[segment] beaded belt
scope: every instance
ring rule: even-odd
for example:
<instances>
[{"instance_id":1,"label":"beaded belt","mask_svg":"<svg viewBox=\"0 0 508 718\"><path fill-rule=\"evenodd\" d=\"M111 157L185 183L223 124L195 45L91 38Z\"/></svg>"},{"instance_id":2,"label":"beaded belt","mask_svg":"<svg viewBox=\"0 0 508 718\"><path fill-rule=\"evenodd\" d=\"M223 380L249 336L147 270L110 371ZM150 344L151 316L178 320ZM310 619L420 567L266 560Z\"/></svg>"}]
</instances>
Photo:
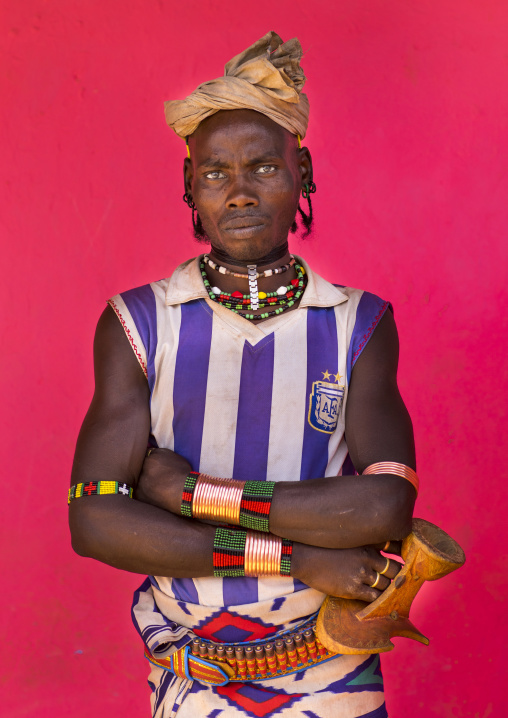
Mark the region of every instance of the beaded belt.
<instances>
[{"instance_id":1,"label":"beaded belt","mask_svg":"<svg viewBox=\"0 0 508 718\"><path fill-rule=\"evenodd\" d=\"M196 638L167 658L156 658L145 647L145 656L151 663L171 672L180 677L211 685L222 686L231 681L262 681L301 671L334 658L340 654L332 653L322 646L315 635L315 618L296 630L285 632L281 637L247 643L236 644L218 643Z\"/></svg>"}]
</instances>

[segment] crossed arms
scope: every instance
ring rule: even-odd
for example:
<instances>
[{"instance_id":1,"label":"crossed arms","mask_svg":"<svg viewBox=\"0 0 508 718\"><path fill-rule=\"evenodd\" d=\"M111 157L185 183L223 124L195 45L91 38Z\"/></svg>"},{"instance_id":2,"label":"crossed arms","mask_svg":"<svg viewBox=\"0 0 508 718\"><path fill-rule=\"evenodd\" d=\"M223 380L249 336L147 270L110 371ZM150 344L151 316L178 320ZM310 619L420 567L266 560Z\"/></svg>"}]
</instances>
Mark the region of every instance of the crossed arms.
<instances>
[{"instance_id":1,"label":"crossed arms","mask_svg":"<svg viewBox=\"0 0 508 718\"><path fill-rule=\"evenodd\" d=\"M94 343L95 392L78 438L70 484L100 480L124 482L136 487L134 501L118 495L89 497L71 502L69 517L73 548L77 553L135 573L177 577L213 576L212 555L214 526L179 516L184 479L191 467L183 457L162 448L145 457L150 428L149 387L115 314L108 306L99 320ZM388 541L394 542L390 550L397 551L397 542L409 533L416 492L407 480L391 475L320 478L303 482L283 482L276 485L270 515L270 532L294 541L292 575L325 593L373 601L380 593L371 587L377 570L382 570L386 564L378 549ZM358 472L376 461L396 461L415 468L412 424L397 387L398 336L391 312L386 312L353 369L346 411L346 437L350 455ZM382 591L397 573L399 564L394 561L378 586Z\"/></svg>"}]
</instances>

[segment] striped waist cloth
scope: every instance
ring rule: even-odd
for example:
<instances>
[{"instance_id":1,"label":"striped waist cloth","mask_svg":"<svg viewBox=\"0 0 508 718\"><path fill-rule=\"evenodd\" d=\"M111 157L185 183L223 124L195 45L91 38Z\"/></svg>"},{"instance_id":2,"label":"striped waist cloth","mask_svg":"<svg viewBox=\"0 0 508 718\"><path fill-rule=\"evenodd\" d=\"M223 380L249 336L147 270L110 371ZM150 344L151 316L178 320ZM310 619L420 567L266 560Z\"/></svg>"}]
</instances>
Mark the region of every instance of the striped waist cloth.
<instances>
[{"instance_id":1,"label":"striped waist cloth","mask_svg":"<svg viewBox=\"0 0 508 718\"><path fill-rule=\"evenodd\" d=\"M145 649L145 656L152 663L181 677L207 684L220 686L232 681L261 681L301 671L334 658L338 655L327 650L318 640L315 633L315 617L295 631L289 631L270 639L248 643L218 643L201 639L197 637L185 646L166 658L158 658Z\"/></svg>"}]
</instances>

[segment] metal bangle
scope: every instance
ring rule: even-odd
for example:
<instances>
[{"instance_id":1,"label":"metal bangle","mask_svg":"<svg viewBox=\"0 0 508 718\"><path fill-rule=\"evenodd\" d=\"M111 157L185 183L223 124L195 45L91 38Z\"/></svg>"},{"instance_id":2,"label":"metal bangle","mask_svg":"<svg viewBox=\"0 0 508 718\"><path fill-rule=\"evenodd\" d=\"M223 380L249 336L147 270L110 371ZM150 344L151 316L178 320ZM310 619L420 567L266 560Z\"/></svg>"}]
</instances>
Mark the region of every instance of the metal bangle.
<instances>
[{"instance_id":1,"label":"metal bangle","mask_svg":"<svg viewBox=\"0 0 508 718\"><path fill-rule=\"evenodd\" d=\"M206 519L238 525L240 512L241 502L245 482L227 478L212 477L205 474L200 474L194 490L192 505L192 516L197 519Z\"/></svg>"},{"instance_id":2,"label":"metal bangle","mask_svg":"<svg viewBox=\"0 0 508 718\"><path fill-rule=\"evenodd\" d=\"M282 538L269 534L264 534L256 531L248 530L245 545L245 576L279 576L281 568L282 546Z\"/></svg>"},{"instance_id":3,"label":"metal bangle","mask_svg":"<svg viewBox=\"0 0 508 718\"><path fill-rule=\"evenodd\" d=\"M399 476L409 481L414 487L417 493L419 489L419 480L417 474L412 468L400 463L394 462L377 462L370 465L362 472L362 475L391 474Z\"/></svg>"}]
</instances>

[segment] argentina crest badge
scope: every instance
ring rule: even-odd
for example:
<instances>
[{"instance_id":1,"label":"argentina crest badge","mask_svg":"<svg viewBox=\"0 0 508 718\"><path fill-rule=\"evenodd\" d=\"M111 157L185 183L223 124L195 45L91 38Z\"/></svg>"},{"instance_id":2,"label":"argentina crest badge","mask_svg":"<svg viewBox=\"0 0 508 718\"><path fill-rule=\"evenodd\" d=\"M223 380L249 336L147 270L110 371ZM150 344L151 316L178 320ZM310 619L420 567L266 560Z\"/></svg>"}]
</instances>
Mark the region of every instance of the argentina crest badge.
<instances>
[{"instance_id":1,"label":"argentina crest badge","mask_svg":"<svg viewBox=\"0 0 508 718\"><path fill-rule=\"evenodd\" d=\"M338 382L342 377L338 374L330 374L328 371L322 372L324 379L335 377L337 384L324 380L312 382L312 391L309 398L309 409L308 420L311 426L318 431L325 433L333 433L337 425L339 413L341 408L344 395L344 386L339 385Z\"/></svg>"}]
</instances>

